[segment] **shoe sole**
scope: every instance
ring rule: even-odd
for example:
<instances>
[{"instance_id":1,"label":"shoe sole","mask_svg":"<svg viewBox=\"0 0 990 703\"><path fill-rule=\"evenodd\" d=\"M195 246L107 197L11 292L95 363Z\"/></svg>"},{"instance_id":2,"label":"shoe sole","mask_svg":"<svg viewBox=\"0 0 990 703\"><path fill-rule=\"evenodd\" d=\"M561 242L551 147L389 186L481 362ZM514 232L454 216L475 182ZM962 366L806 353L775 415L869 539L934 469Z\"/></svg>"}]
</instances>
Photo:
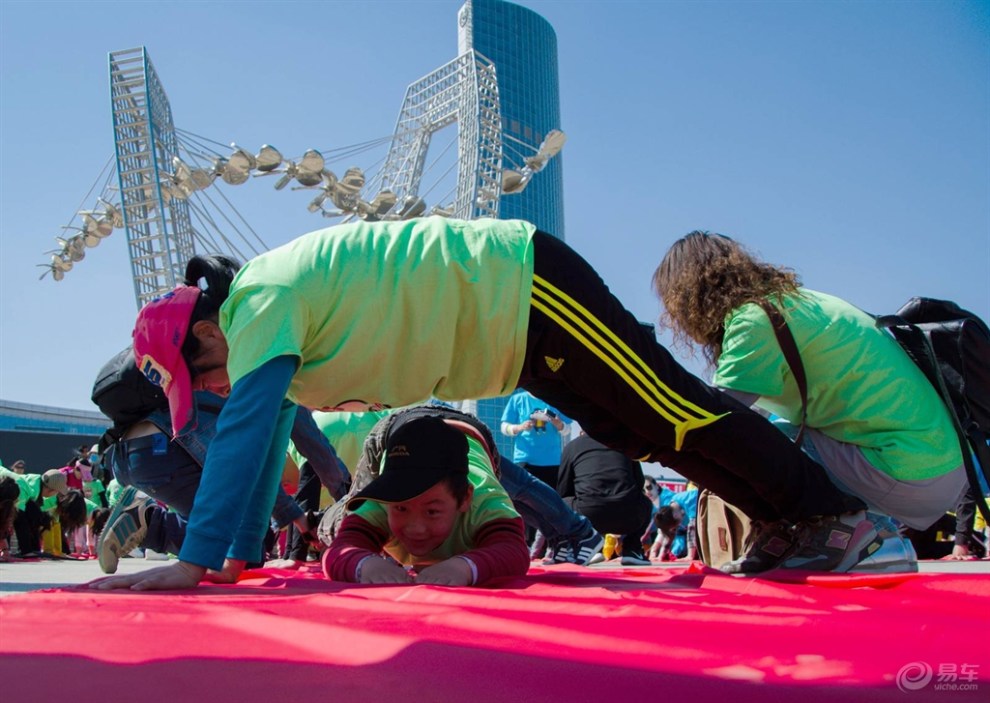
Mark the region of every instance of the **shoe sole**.
<instances>
[{"instance_id":1,"label":"shoe sole","mask_svg":"<svg viewBox=\"0 0 990 703\"><path fill-rule=\"evenodd\" d=\"M848 573L914 573L919 571L916 552L910 542L898 536L892 536L883 541L880 548L874 550L872 554L864 558L850 569Z\"/></svg>"},{"instance_id":2,"label":"shoe sole","mask_svg":"<svg viewBox=\"0 0 990 703\"><path fill-rule=\"evenodd\" d=\"M915 573L919 571L918 563L915 561L901 560L874 564L860 562L846 572L852 574L860 573L865 574L898 573Z\"/></svg>"},{"instance_id":3,"label":"shoe sole","mask_svg":"<svg viewBox=\"0 0 990 703\"><path fill-rule=\"evenodd\" d=\"M131 515L126 514L127 510L135 507L138 490L131 485L124 489L118 502L113 509L98 540L97 547L98 560L101 570L108 575L116 572L120 558L128 554L139 545L147 530L140 527ZM125 542L115 539L120 546L118 552L115 545L106 545L106 538L112 535L117 538L116 534L126 519L130 535Z\"/></svg>"}]
</instances>

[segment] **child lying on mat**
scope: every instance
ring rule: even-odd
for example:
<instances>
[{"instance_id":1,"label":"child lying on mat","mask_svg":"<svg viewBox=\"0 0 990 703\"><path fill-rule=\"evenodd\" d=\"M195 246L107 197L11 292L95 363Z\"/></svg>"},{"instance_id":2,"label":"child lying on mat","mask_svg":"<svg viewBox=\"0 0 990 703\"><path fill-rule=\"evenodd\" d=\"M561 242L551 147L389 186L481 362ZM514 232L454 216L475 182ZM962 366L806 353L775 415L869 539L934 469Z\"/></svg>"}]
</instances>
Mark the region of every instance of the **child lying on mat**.
<instances>
[{"instance_id":1,"label":"child lying on mat","mask_svg":"<svg viewBox=\"0 0 990 703\"><path fill-rule=\"evenodd\" d=\"M433 416L419 417L395 428L386 439L381 475L348 502L349 513L343 520L333 542L323 556L323 572L332 580L374 584L411 583L463 586L482 584L496 577L525 575L529 564L529 553L525 540L523 523L497 478L488 454L477 437L465 435L468 426Z\"/></svg>"}]
</instances>

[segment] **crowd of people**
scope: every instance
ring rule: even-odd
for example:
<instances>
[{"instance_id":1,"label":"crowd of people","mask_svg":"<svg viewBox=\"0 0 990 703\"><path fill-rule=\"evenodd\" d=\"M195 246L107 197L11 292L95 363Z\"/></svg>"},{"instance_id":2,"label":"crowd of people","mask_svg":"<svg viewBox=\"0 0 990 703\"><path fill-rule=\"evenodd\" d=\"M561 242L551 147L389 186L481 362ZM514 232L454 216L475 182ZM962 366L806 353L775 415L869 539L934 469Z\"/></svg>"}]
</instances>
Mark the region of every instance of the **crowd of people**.
<instances>
[{"instance_id":1,"label":"crowd of people","mask_svg":"<svg viewBox=\"0 0 990 703\"><path fill-rule=\"evenodd\" d=\"M24 460L15 460L9 469L0 463L0 560L6 561L12 558L33 558L48 554L74 554L80 557L94 557L96 553L96 538L109 514L106 487L98 467L98 454L87 445L76 448L64 466L39 473L28 471Z\"/></svg>"},{"instance_id":2,"label":"crowd of people","mask_svg":"<svg viewBox=\"0 0 990 703\"><path fill-rule=\"evenodd\" d=\"M127 379L109 412L114 424L95 453L31 480L6 469L0 478L5 505L11 481L19 489L2 532L15 531L22 554L31 554L46 511L55 510L74 552L96 554L108 575L135 547L176 554L169 564L136 574L111 575L93 582L93 588L170 589L194 587L203 580L234 582L243 568L277 555L290 568L319 555L327 578L360 583L478 584L526 572L533 558L555 563L594 564L609 556L604 536L613 534L622 566L698 557L698 488L704 488L740 509L754 526L745 550L721 569L743 575L779 569L843 572L873 563L903 527L923 531L956 505L969 487L947 410L931 386L893 339L863 313L839 298L804 288L793 271L758 260L728 236L693 231L670 246L652 279L668 325L680 340L700 347L715 371L711 386L685 370L612 294L588 263L562 242L522 221L430 219L346 224L311 233L241 265L223 256L194 257L182 285L140 310L130 347L110 361L99 378ZM516 441L513 458L500 456L489 428L449 402L505 395L513 391L499 429ZM804 361L808 390L801 394L774 331L775 315L784 317ZM643 473L641 462L659 462L690 480L690 489L673 495ZM122 488L111 503L105 491L83 496L98 458ZM291 497L280 485L288 451L299 468L298 487ZM561 437L573 423L582 429L566 446ZM321 512L321 486L334 504Z\"/></svg>"}]
</instances>

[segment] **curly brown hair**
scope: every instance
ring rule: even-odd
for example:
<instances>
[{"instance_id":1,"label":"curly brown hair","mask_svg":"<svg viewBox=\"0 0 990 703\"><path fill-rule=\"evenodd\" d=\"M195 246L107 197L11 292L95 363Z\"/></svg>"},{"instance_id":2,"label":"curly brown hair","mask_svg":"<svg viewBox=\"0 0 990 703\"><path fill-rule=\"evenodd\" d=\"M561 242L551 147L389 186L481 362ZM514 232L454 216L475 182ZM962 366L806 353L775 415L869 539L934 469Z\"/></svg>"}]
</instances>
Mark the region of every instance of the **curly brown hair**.
<instances>
[{"instance_id":1,"label":"curly brown hair","mask_svg":"<svg viewBox=\"0 0 990 703\"><path fill-rule=\"evenodd\" d=\"M738 243L723 235L701 231L692 231L671 246L653 275L653 286L665 309L659 324L671 330L676 341L689 347L700 346L707 361L714 366L721 353L727 315L744 304L768 297L796 293L800 285L799 277L791 270L759 261Z\"/></svg>"}]
</instances>

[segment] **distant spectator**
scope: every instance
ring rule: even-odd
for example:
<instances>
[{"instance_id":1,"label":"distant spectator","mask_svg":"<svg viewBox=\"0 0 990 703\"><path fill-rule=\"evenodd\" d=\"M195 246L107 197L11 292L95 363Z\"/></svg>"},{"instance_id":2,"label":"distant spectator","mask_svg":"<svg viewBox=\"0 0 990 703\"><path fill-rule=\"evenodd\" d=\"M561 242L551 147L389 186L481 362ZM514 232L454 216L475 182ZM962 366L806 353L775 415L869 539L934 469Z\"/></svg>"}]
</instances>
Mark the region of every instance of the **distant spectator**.
<instances>
[{"instance_id":1,"label":"distant spectator","mask_svg":"<svg viewBox=\"0 0 990 703\"><path fill-rule=\"evenodd\" d=\"M562 434L571 422L570 418L525 390L519 390L511 396L503 412L501 420L501 433L514 438L513 462L551 486L556 486L562 447Z\"/></svg>"},{"instance_id":2,"label":"distant spectator","mask_svg":"<svg viewBox=\"0 0 990 703\"><path fill-rule=\"evenodd\" d=\"M641 539L643 546L644 552L648 552L657 537L657 525L654 518L661 507L668 504L675 494L669 489L660 485L654 476L645 475L643 491L646 497L650 499L652 507L650 519L646 530Z\"/></svg>"},{"instance_id":3,"label":"distant spectator","mask_svg":"<svg viewBox=\"0 0 990 703\"><path fill-rule=\"evenodd\" d=\"M672 495L668 504L661 507L654 517L654 521L658 529L658 534L650 550L650 559L663 561L682 559L692 560L697 558L696 524L698 491L695 487Z\"/></svg>"}]
</instances>

